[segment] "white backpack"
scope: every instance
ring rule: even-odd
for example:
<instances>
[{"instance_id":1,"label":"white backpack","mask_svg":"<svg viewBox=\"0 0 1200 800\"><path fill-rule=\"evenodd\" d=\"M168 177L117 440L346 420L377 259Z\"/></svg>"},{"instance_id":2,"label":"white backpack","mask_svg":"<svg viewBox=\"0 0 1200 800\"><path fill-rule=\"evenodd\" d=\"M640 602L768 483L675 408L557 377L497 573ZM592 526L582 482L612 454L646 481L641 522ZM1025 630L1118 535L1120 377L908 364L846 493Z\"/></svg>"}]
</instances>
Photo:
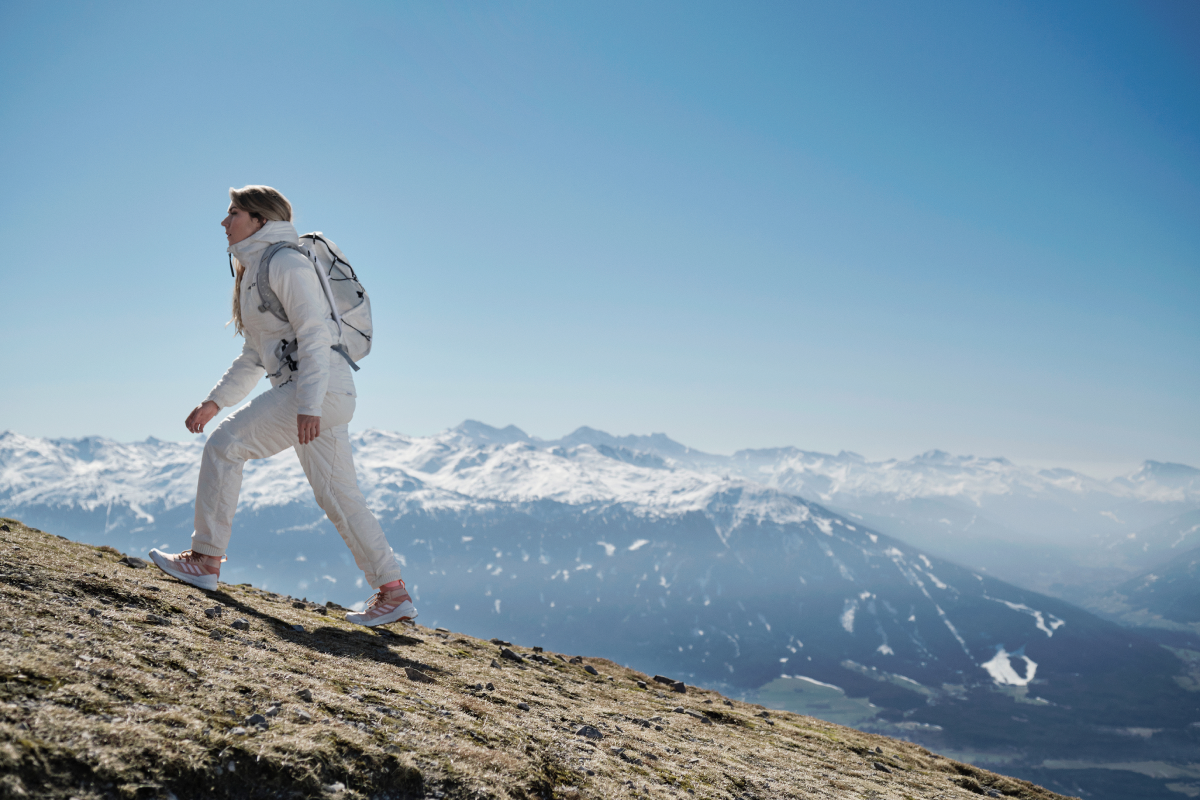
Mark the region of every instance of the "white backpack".
<instances>
[{"instance_id":1,"label":"white backpack","mask_svg":"<svg viewBox=\"0 0 1200 800\"><path fill-rule=\"evenodd\" d=\"M286 242L273 243L261 256L257 274L257 286L262 302L259 311L269 311L284 322L289 321L281 303L269 284L269 264L272 257L283 248L298 250L313 263L331 308L331 318L338 324L339 342L331 347L344 357L355 371L360 370L356 362L368 355L371 350L373 331L369 296L349 263L338 247L318 231L300 236L302 244L296 245Z\"/></svg>"}]
</instances>

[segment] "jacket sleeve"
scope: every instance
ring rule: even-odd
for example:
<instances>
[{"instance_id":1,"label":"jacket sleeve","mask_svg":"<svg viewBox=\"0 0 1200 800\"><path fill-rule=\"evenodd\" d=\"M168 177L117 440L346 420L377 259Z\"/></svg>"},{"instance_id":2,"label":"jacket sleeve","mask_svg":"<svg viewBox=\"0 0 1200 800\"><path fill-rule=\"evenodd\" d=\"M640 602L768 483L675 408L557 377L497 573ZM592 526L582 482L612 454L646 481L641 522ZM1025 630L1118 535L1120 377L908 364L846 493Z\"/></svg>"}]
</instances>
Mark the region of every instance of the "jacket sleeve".
<instances>
[{"instance_id":1,"label":"jacket sleeve","mask_svg":"<svg viewBox=\"0 0 1200 800\"><path fill-rule=\"evenodd\" d=\"M285 251L272 260L270 277L271 284L282 305L298 341L296 358L298 362L297 393L300 414L320 416L330 377L330 355L334 339L328 301L312 264L303 256L293 251Z\"/></svg>"},{"instance_id":2,"label":"jacket sleeve","mask_svg":"<svg viewBox=\"0 0 1200 800\"><path fill-rule=\"evenodd\" d=\"M205 399L213 401L221 408L229 407L237 404L247 396L258 382L266 373L260 355L248 342L243 345L242 353L235 359L214 388Z\"/></svg>"}]
</instances>

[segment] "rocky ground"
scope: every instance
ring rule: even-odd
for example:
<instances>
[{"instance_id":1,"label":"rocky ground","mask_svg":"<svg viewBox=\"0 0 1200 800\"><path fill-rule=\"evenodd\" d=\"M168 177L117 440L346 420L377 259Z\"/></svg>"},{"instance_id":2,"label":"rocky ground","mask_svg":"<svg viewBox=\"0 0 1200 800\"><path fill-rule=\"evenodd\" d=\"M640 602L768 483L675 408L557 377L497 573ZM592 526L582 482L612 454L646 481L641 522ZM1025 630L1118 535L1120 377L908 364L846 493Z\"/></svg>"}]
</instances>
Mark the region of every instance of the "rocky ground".
<instances>
[{"instance_id":1,"label":"rocky ground","mask_svg":"<svg viewBox=\"0 0 1200 800\"><path fill-rule=\"evenodd\" d=\"M152 566L108 548L74 543L6 519L0 522L0 798L413 798L891 798L1062 797L1031 784L940 757L918 746L791 714L728 700L716 693L642 674L599 658L558 654L416 626L366 629L344 622L344 611L238 584L207 593L167 578Z\"/></svg>"}]
</instances>

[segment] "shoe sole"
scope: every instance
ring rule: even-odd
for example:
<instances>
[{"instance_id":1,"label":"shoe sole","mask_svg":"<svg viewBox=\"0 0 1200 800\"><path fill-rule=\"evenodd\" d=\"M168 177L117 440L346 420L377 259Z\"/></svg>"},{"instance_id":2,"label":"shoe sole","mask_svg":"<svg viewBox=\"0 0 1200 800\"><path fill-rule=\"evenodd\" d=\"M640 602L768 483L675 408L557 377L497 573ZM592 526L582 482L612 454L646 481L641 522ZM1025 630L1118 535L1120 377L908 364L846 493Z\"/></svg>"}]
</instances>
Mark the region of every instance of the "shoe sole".
<instances>
[{"instance_id":1,"label":"shoe sole","mask_svg":"<svg viewBox=\"0 0 1200 800\"><path fill-rule=\"evenodd\" d=\"M204 590L211 591L217 590L219 575L194 576L179 572L170 567L171 561L166 558L166 554L162 553L156 549L150 549L149 555L159 569L169 576Z\"/></svg>"},{"instance_id":2,"label":"shoe sole","mask_svg":"<svg viewBox=\"0 0 1200 800\"><path fill-rule=\"evenodd\" d=\"M356 619L351 618L358 615L349 614L344 618L349 622L367 627L371 627L403 621L413 621L418 615L418 613L411 603L405 603L400 606L388 614L380 616L370 620Z\"/></svg>"}]
</instances>

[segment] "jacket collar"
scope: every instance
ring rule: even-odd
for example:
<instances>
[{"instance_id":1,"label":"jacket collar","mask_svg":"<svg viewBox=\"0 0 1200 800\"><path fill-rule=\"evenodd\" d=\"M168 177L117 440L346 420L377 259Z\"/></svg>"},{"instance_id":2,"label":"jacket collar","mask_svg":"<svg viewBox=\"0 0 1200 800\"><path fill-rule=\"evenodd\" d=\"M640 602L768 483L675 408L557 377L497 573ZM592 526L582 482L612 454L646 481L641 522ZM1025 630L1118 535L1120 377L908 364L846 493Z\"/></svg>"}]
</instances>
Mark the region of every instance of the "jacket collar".
<instances>
[{"instance_id":1,"label":"jacket collar","mask_svg":"<svg viewBox=\"0 0 1200 800\"><path fill-rule=\"evenodd\" d=\"M268 221L261 229L249 237L228 247L228 252L248 269L256 268L261 254L273 243L284 241L294 244L299 244L299 237L292 223L287 221Z\"/></svg>"}]
</instances>

